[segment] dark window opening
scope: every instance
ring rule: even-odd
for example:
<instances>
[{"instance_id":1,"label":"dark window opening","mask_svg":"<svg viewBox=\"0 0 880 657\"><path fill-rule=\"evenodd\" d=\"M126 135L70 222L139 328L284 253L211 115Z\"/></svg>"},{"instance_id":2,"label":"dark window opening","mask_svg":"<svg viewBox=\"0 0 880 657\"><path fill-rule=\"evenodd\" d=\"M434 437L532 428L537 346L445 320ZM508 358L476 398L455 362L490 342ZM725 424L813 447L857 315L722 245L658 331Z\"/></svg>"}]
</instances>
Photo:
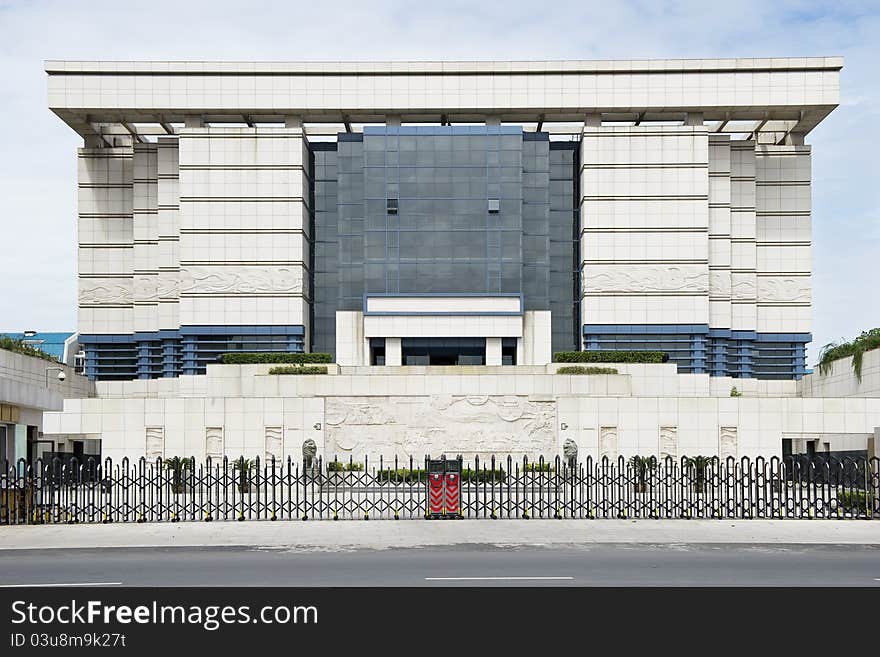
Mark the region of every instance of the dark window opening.
<instances>
[{"instance_id":1,"label":"dark window opening","mask_svg":"<svg viewBox=\"0 0 880 657\"><path fill-rule=\"evenodd\" d=\"M485 365L485 339L479 338L405 338L401 340L402 361L403 365L428 365L432 366L455 365Z\"/></svg>"},{"instance_id":2,"label":"dark window opening","mask_svg":"<svg viewBox=\"0 0 880 657\"><path fill-rule=\"evenodd\" d=\"M370 364L376 366L384 366L386 363L386 347L384 338L370 338Z\"/></svg>"},{"instance_id":3,"label":"dark window opening","mask_svg":"<svg viewBox=\"0 0 880 657\"><path fill-rule=\"evenodd\" d=\"M387 214L398 214L398 198L386 198L386 208Z\"/></svg>"},{"instance_id":4,"label":"dark window opening","mask_svg":"<svg viewBox=\"0 0 880 657\"><path fill-rule=\"evenodd\" d=\"M793 450L792 443L792 439L787 439L783 438L782 441L782 454L783 458L786 457L791 456Z\"/></svg>"},{"instance_id":5,"label":"dark window opening","mask_svg":"<svg viewBox=\"0 0 880 657\"><path fill-rule=\"evenodd\" d=\"M516 338L502 338L502 365L516 365L517 342Z\"/></svg>"}]
</instances>

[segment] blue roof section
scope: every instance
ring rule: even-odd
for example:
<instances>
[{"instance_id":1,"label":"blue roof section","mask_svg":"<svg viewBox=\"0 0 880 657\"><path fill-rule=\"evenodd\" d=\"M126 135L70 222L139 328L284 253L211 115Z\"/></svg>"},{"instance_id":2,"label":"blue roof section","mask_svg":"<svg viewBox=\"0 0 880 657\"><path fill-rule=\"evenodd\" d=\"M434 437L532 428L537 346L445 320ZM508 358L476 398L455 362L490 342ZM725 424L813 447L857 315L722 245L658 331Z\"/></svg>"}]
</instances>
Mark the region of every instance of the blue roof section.
<instances>
[{"instance_id":1,"label":"blue roof section","mask_svg":"<svg viewBox=\"0 0 880 657\"><path fill-rule=\"evenodd\" d=\"M21 332L0 332L0 335L23 341L27 344L43 351L55 357L60 361L63 357L65 341L75 333L71 332L38 332L32 335Z\"/></svg>"}]
</instances>

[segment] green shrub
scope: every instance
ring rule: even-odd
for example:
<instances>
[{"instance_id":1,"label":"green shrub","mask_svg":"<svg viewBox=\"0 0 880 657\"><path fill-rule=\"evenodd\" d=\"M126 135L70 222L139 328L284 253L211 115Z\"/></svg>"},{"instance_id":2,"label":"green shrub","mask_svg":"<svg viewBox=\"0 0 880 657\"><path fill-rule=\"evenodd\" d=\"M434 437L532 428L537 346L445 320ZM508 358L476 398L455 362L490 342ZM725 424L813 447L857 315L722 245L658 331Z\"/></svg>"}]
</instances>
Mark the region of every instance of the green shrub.
<instances>
[{"instance_id":1,"label":"green shrub","mask_svg":"<svg viewBox=\"0 0 880 657\"><path fill-rule=\"evenodd\" d=\"M848 510L863 509L873 505L873 496L869 496L865 490L856 490L838 489L837 494L838 505L844 509Z\"/></svg>"},{"instance_id":2,"label":"green shrub","mask_svg":"<svg viewBox=\"0 0 880 657\"><path fill-rule=\"evenodd\" d=\"M651 351L571 351L567 352L556 352L553 358L554 362L577 363L662 363L667 362L668 356L665 352Z\"/></svg>"},{"instance_id":3,"label":"green shrub","mask_svg":"<svg viewBox=\"0 0 880 657\"><path fill-rule=\"evenodd\" d=\"M171 484L172 490L175 495L182 493L186 487L186 478L189 470L193 468L194 463L192 459L178 456L164 459L164 467L172 472L172 480Z\"/></svg>"},{"instance_id":4,"label":"green shrub","mask_svg":"<svg viewBox=\"0 0 880 657\"><path fill-rule=\"evenodd\" d=\"M494 470L488 469L478 469L464 468L461 474L463 481L467 482L482 483L504 483L506 480L506 472L501 467Z\"/></svg>"},{"instance_id":5,"label":"green shrub","mask_svg":"<svg viewBox=\"0 0 880 657\"><path fill-rule=\"evenodd\" d=\"M649 456L635 455L628 460L628 462L632 469L643 475L646 471L655 469L658 464L658 459L652 455Z\"/></svg>"},{"instance_id":6,"label":"green shrub","mask_svg":"<svg viewBox=\"0 0 880 657\"><path fill-rule=\"evenodd\" d=\"M823 347L819 357L818 368L820 374L824 376L830 373L833 367L833 361L852 356L852 369L858 381L861 382L861 371L864 352L880 348L880 328L874 328L861 334L858 338L846 343L829 343Z\"/></svg>"},{"instance_id":7,"label":"green shrub","mask_svg":"<svg viewBox=\"0 0 880 657\"><path fill-rule=\"evenodd\" d=\"M556 374L585 375L619 374L616 368L603 367L582 366L564 366L557 369Z\"/></svg>"},{"instance_id":8,"label":"green shrub","mask_svg":"<svg viewBox=\"0 0 880 657\"><path fill-rule=\"evenodd\" d=\"M23 355L34 357L54 362L59 362L57 358L32 345L26 344L23 340L0 335L0 349L5 350Z\"/></svg>"},{"instance_id":9,"label":"green shrub","mask_svg":"<svg viewBox=\"0 0 880 657\"><path fill-rule=\"evenodd\" d=\"M427 470L402 468L395 470L391 468L377 471L375 475L376 480L381 483L427 483ZM464 468L461 473L461 480L468 483L505 483L507 474L503 468L489 469L481 469Z\"/></svg>"},{"instance_id":10,"label":"green shrub","mask_svg":"<svg viewBox=\"0 0 880 657\"><path fill-rule=\"evenodd\" d=\"M192 457L187 457L176 456L172 457L164 458L164 464L166 468L170 470L179 469L186 469L190 468L193 462Z\"/></svg>"},{"instance_id":11,"label":"green shrub","mask_svg":"<svg viewBox=\"0 0 880 657\"><path fill-rule=\"evenodd\" d=\"M260 353L227 353L222 355L221 360L222 364L299 364L332 363L332 355L325 353L296 353L274 352L262 352Z\"/></svg>"},{"instance_id":12,"label":"green shrub","mask_svg":"<svg viewBox=\"0 0 880 657\"><path fill-rule=\"evenodd\" d=\"M554 471L549 462L539 463L541 462L532 462L524 464L523 472L544 472L548 473Z\"/></svg>"},{"instance_id":13,"label":"green shrub","mask_svg":"<svg viewBox=\"0 0 880 657\"><path fill-rule=\"evenodd\" d=\"M741 397L742 393L738 390L736 386L733 386L730 391L730 397Z\"/></svg>"},{"instance_id":14,"label":"green shrub","mask_svg":"<svg viewBox=\"0 0 880 657\"><path fill-rule=\"evenodd\" d=\"M293 365L291 366L284 366L274 367L269 370L269 375L305 375L309 374L313 375L320 374L327 374L327 366L315 366Z\"/></svg>"},{"instance_id":15,"label":"green shrub","mask_svg":"<svg viewBox=\"0 0 880 657\"><path fill-rule=\"evenodd\" d=\"M379 483L406 483L427 482L427 472L423 469L415 469L401 468L395 469L391 468L376 470L375 477Z\"/></svg>"},{"instance_id":16,"label":"green shrub","mask_svg":"<svg viewBox=\"0 0 880 657\"><path fill-rule=\"evenodd\" d=\"M327 463L327 472L361 472L365 469L363 463L353 462L346 462L332 461Z\"/></svg>"}]
</instances>

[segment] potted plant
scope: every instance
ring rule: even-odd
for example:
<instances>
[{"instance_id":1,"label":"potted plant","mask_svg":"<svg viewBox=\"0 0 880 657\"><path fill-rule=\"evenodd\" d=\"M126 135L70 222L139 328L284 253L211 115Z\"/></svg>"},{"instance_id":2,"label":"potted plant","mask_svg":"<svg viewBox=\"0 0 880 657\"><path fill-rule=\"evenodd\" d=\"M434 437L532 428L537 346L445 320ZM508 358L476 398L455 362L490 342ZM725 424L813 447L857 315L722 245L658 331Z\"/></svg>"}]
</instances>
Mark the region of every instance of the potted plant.
<instances>
[{"instance_id":1,"label":"potted plant","mask_svg":"<svg viewBox=\"0 0 880 657\"><path fill-rule=\"evenodd\" d=\"M233 462L233 468L237 473L237 484L239 491L243 494L250 492L251 477L251 473L255 468L255 464L253 460L249 459L239 458Z\"/></svg>"},{"instance_id":2,"label":"potted plant","mask_svg":"<svg viewBox=\"0 0 880 657\"><path fill-rule=\"evenodd\" d=\"M629 459L629 464L632 469L635 478L633 483L634 493L645 493L647 490L647 482L648 472L654 470L657 465L657 460L655 456L643 456L635 455Z\"/></svg>"},{"instance_id":3,"label":"potted plant","mask_svg":"<svg viewBox=\"0 0 880 657\"><path fill-rule=\"evenodd\" d=\"M683 465L691 478L691 484L694 491L698 493L705 493L707 484L707 470L714 461L714 457L699 455L692 457L683 457Z\"/></svg>"},{"instance_id":4,"label":"potted plant","mask_svg":"<svg viewBox=\"0 0 880 657\"><path fill-rule=\"evenodd\" d=\"M172 482L171 484L172 492L176 495L182 494L186 488L186 483L185 479L187 470L191 468L191 461L189 458L174 456L174 457L165 459L164 464L167 470L172 471Z\"/></svg>"}]
</instances>

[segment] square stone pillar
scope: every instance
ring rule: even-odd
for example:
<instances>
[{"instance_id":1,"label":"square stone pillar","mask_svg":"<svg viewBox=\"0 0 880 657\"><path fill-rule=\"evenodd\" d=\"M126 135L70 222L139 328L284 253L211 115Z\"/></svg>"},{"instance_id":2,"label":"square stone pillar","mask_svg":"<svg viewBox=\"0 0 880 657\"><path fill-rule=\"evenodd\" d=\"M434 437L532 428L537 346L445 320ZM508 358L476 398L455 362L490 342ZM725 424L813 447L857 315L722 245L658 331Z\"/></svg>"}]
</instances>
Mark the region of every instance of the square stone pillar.
<instances>
[{"instance_id":1,"label":"square stone pillar","mask_svg":"<svg viewBox=\"0 0 880 657\"><path fill-rule=\"evenodd\" d=\"M402 355L401 338L394 338L388 337L385 342L385 360L386 366L402 366Z\"/></svg>"},{"instance_id":2,"label":"square stone pillar","mask_svg":"<svg viewBox=\"0 0 880 657\"><path fill-rule=\"evenodd\" d=\"M12 461L16 462L20 459L28 459L27 440L27 425L21 424L14 424Z\"/></svg>"},{"instance_id":3,"label":"square stone pillar","mask_svg":"<svg viewBox=\"0 0 880 657\"><path fill-rule=\"evenodd\" d=\"M486 345L485 364L488 366L498 366L502 365L502 339L497 337L492 338L486 338Z\"/></svg>"}]
</instances>

